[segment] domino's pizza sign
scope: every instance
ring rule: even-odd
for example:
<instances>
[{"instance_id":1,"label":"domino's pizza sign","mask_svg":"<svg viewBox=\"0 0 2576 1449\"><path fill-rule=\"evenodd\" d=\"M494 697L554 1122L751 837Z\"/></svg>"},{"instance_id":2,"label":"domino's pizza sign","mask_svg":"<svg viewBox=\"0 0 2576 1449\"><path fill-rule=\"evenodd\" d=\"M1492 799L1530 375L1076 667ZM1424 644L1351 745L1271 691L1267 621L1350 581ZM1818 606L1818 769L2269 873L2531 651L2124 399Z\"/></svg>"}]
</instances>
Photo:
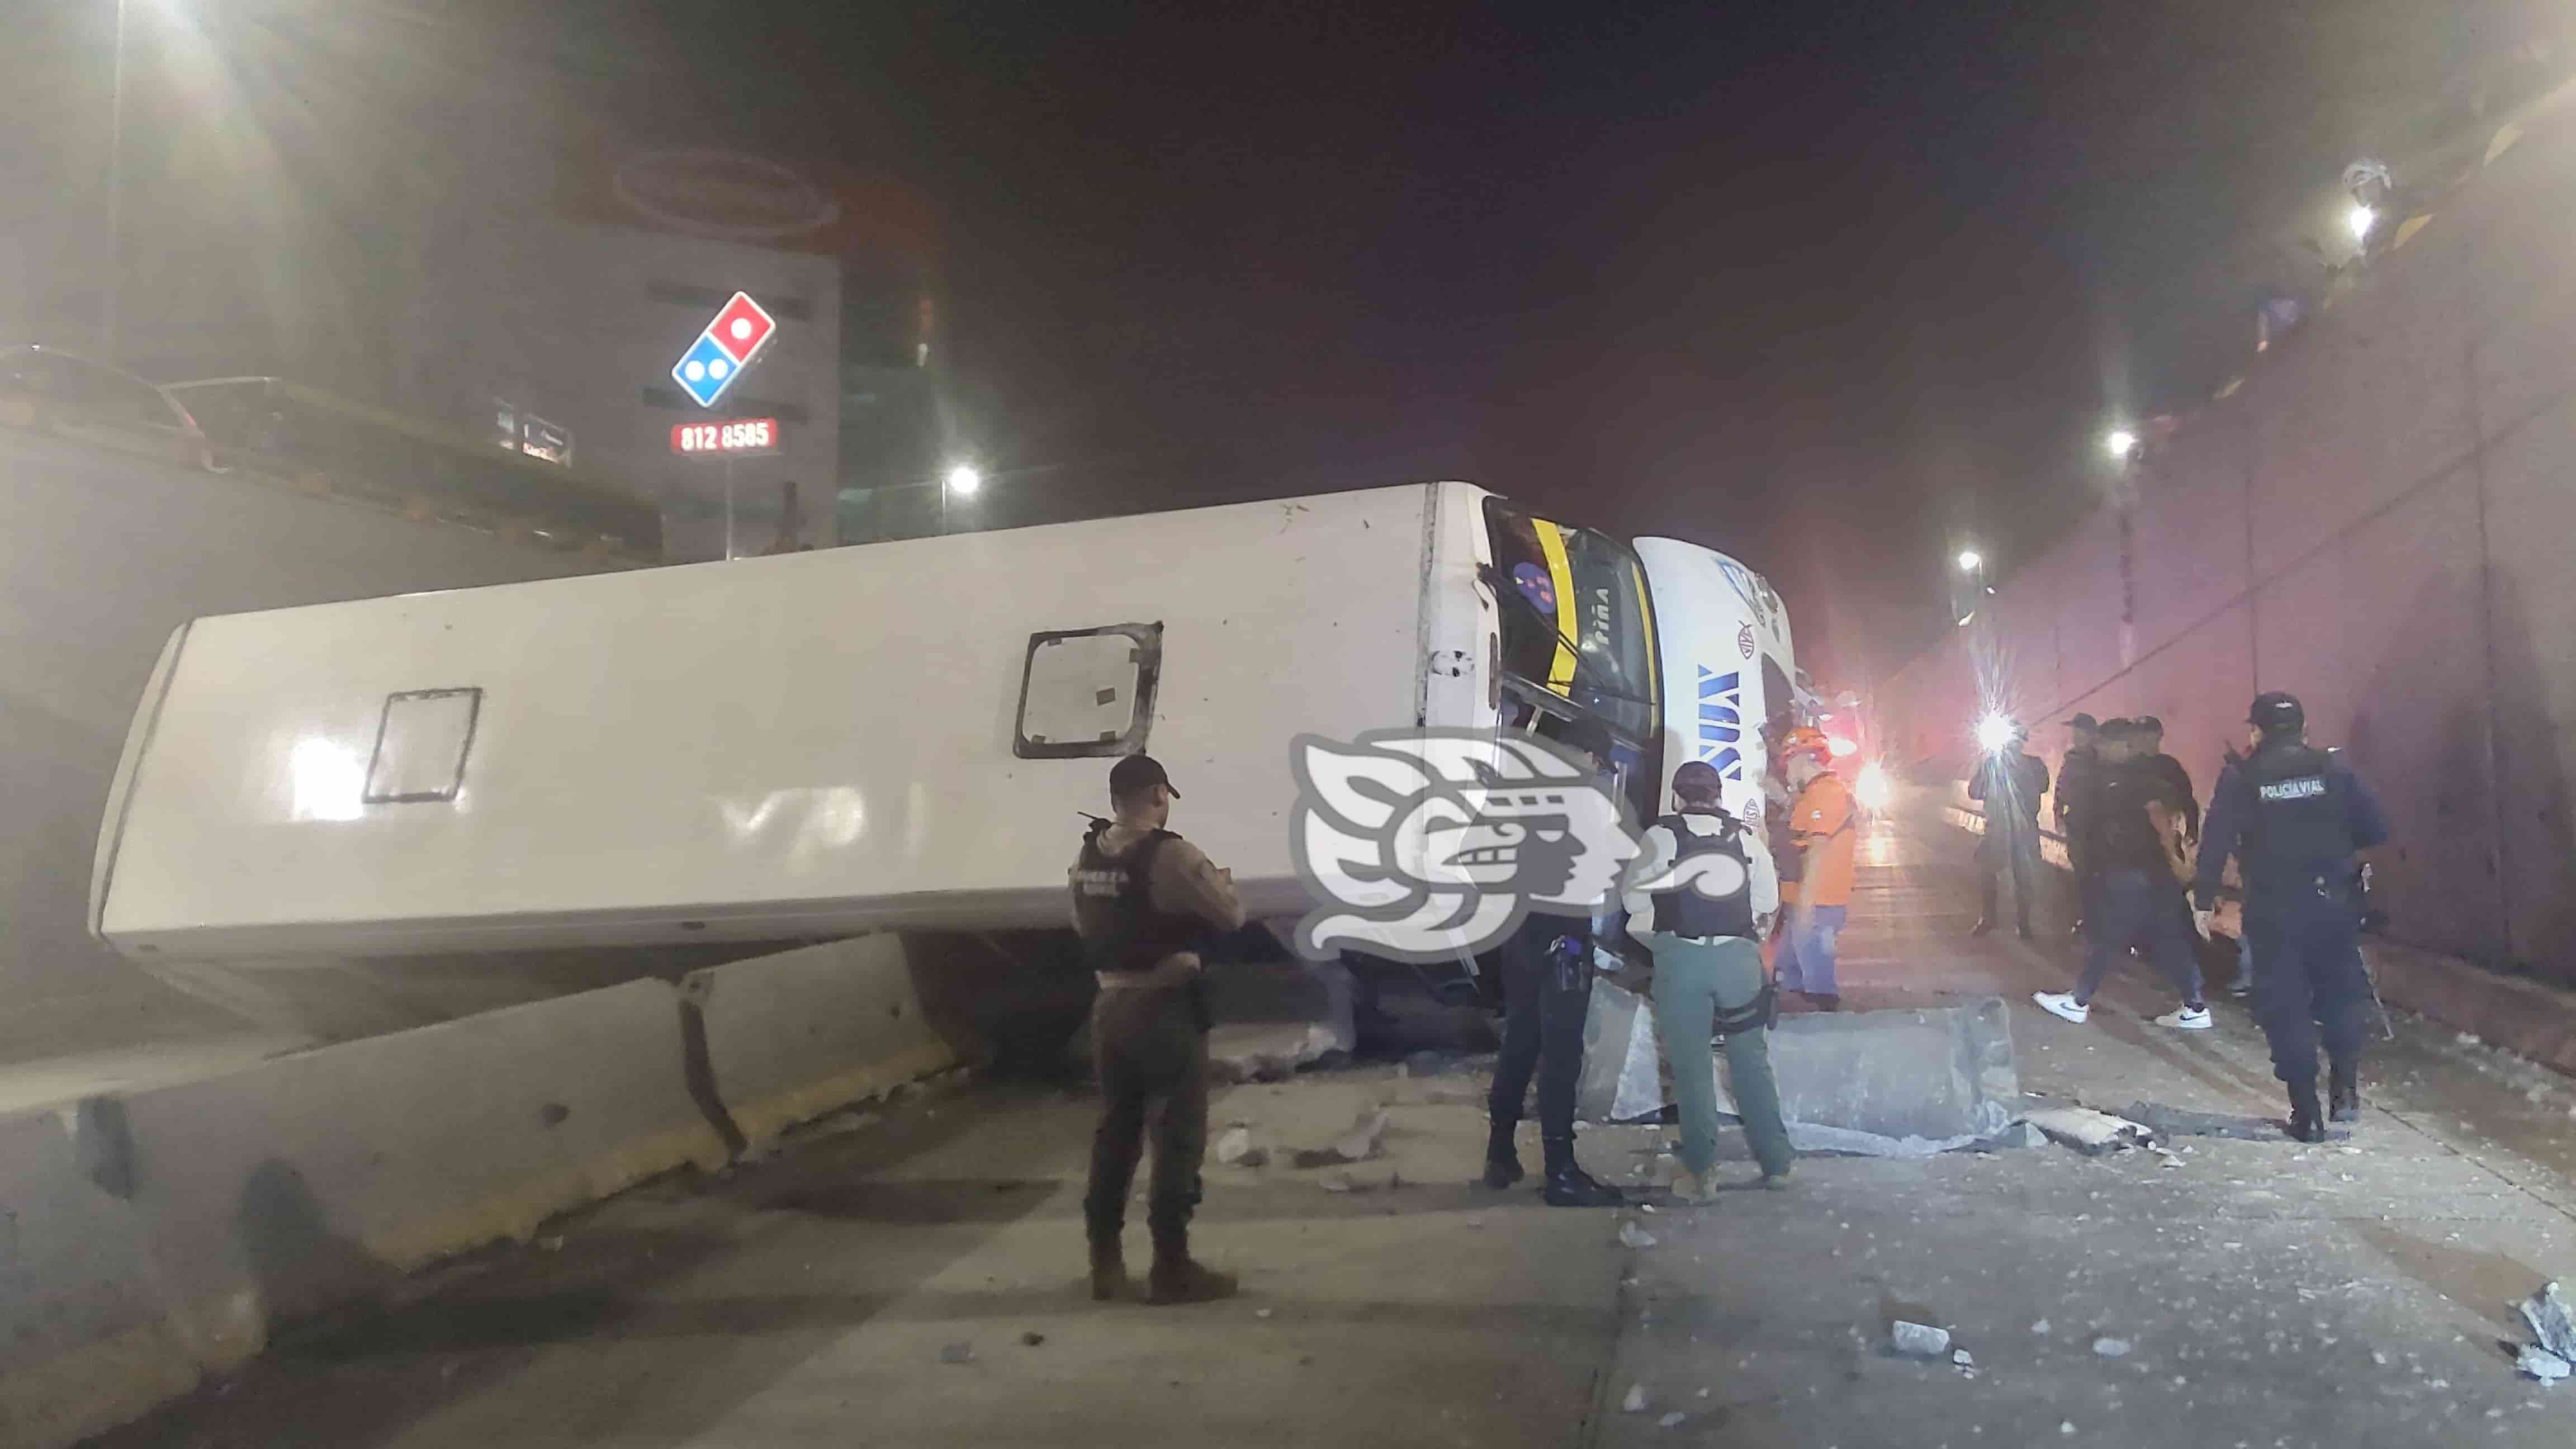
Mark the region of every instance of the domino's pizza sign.
<instances>
[{"instance_id":1,"label":"domino's pizza sign","mask_svg":"<svg viewBox=\"0 0 2576 1449\"><path fill-rule=\"evenodd\" d=\"M746 293L737 291L672 369L673 380L701 407L712 408L772 336L776 321Z\"/></svg>"}]
</instances>

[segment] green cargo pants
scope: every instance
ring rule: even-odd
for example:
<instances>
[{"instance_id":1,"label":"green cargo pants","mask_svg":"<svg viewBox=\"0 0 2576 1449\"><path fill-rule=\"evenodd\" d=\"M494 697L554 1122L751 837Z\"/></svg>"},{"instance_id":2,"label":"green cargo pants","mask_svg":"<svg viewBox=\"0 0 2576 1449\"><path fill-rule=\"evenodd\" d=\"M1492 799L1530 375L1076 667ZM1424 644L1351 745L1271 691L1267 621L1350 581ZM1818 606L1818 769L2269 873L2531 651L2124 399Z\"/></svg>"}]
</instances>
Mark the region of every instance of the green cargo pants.
<instances>
[{"instance_id":1,"label":"green cargo pants","mask_svg":"<svg viewBox=\"0 0 2576 1449\"><path fill-rule=\"evenodd\" d=\"M1655 959L1653 1001L1662 1047L1673 1074L1681 1131L1679 1155L1684 1167L1697 1175L1714 1165L1716 1150L1715 1080L1711 1041L1716 1011L1741 1008L1756 999L1764 983L1760 947L1748 940L1730 937L1704 942L1656 932L1649 943ZM1750 1147L1765 1174L1785 1173L1794 1161L1768 1056L1767 1027L1733 1033L1725 1039L1730 1085Z\"/></svg>"}]
</instances>

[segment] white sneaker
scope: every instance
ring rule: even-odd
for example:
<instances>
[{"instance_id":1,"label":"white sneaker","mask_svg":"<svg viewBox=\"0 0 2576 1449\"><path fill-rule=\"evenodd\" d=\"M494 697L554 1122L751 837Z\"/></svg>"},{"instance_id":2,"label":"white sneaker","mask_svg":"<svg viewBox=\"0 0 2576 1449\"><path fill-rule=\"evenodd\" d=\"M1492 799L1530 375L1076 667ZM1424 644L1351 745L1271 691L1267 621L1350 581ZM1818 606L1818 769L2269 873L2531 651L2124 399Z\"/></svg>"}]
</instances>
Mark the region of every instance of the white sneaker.
<instances>
[{"instance_id":1,"label":"white sneaker","mask_svg":"<svg viewBox=\"0 0 2576 1449\"><path fill-rule=\"evenodd\" d=\"M2070 1022L2081 1024L2087 1021L2089 1014L2089 1005L2075 1000L2070 993L2039 992L2034 994L2033 1000L2042 1008Z\"/></svg>"},{"instance_id":2,"label":"white sneaker","mask_svg":"<svg viewBox=\"0 0 2576 1449\"><path fill-rule=\"evenodd\" d=\"M2154 1024L2165 1027L2184 1030L2201 1030L2210 1029L2213 1023L2211 1014L2205 1007L2197 1010L2185 1007L2154 1019Z\"/></svg>"}]
</instances>

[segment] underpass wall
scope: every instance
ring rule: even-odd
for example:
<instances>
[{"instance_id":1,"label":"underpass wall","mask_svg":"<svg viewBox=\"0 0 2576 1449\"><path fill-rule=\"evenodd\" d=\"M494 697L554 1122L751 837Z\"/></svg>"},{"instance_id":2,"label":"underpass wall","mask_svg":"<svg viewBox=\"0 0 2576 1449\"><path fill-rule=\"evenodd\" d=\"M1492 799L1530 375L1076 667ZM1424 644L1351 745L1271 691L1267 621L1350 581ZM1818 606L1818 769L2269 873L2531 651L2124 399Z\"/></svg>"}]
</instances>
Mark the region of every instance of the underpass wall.
<instances>
[{"instance_id":1,"label":"underpass wall","mask_svg":"<svg viewBox=\"0 0 2576 1449\"><path fill-rule=\"evenodd\" d=\"M167 988L103 949L86 932L89 874L104 801L142 686L171 631L193 617L399 593L486 585L591 571L601 565L445 525L418 523L360 505L113 454L80 445L0 429L0 747L0 797L8 801L8 826L0 838L0 1063L241 1029L231 1016Z\"/></svg>"},{"instance_id":2,"label":"underpass wall","mask_svg":"<svg viewBox=\"0 0 2576 1449\"><path fill-rule=\"evenodd\" d=\"M1958 779L1972 765L1968 728L1982 710L2001 707L2034 722L2034 747L2058 765L2069 714L2158 715L2205 798L2254 692L2288 688L2305 701L2313 740L2341 746L2386 802L2395 834L2376 878L2396 941L2576 985L2576 831L2568 784L2576 758L2576 241L2563 222L2576 197L2576 133L2562 113L2534 119L2403 246L2380 258L2303 331L2256 359L2238 390L2195 415L2126 472L2121 492L2040 557L2011 566L1980 615L1882 681L1873 692L1883 736L1919 780Z\"/></svg>"}]
</instances>

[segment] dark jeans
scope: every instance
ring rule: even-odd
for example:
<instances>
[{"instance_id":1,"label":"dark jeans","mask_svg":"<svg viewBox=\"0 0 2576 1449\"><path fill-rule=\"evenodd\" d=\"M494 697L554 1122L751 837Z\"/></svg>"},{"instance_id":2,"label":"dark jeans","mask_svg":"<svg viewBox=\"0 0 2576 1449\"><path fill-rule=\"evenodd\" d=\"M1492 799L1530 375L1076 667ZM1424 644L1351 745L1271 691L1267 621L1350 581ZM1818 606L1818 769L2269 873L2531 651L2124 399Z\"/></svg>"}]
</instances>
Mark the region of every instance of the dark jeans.
<instances>
[{"instance_id":1,"label":"dark jeans","mask_svg":"<svg viewBox=\"0 0 2576 1449\"><path fill-rule=\"evenodd\" d=\"M2101 873L2089 906L2087 965L2073 994L2079 1003L2089 1003L2108 974L2134 947L2173 982L2188 1006L2203 1003L2203 991L2194 934L2187 913L2175 909L2182 887L2169 873L2142 869L2113 869Z\"/></svg>"},{"instance_id":2,"label":"dark jeans","mask_svg":"<svg viewBox=\"0 0 2576 1449\"><path fill-rule=\"evenodd\" d=\"M1977 862L1981 878L1982 916L1990 924L1998 919L2000 882L2007 869L2011 875L2017 926L2024 932L2030 931L2039 859L2038 838L2035 825L2028 833L2008 829L2000 831L1990 828L1977 847Z\"/></svg>"},{"instance_id":3,"label":"dark jeans","mask_svg":"<svg viewBox=\"0 0 2576 1449\"><path fill-rule=\"evenodd\" d=\"M1158 1251L1183 1246L1188 1223L1201 1195L1201 1169L1206 1144L1209 1088L1207 1037L1200 1028L1188 992L1178 989L1103 989L1093 1007L1091 1023L1102 1114L1095 1136L1089 1188L1084 1204L1087 1232L1094 1247L1115 1243L1122 1232L1127 1199L1146 1140L1150 1115L1154 1163L1147 1217Z\"/></svg>"},{"instance_id":4,"label":"dark jeans","mask_svg":"<svg viewBox=\"0 0 2576 1449\"><path fill-rule=\"evenodd\" d=\"M1538 1077L1538 1117L1543 1138L1570 1141L1592 977L1589 925L1575 918L1533 914L1500 951L1507 1019L1488 1104L1492 1123L1505 1128L1518 1122L1533 1073ZM1571 960L1552 945L1565 935L1574 937L1582 948Z\"/></svg>"},{"instance_id":5,"label":"dark jeans","mask_svg":"<svg viewBox=\"0 0 2576 1449\"><path fill-rule=\"evenodd\" d=\"M2356 913L2350 901L2333 887L2311 883L2304 889L2268 891L2248 896L2243 923L2255 966L2255 994L2272 1054L2276 1077L2286 1083L2314 1082L2319 1041L2336 1061L2356 1062L2365 1027L2361 1005L2369 996L2369 981L2358 951Z\"/></svg>"}]
</instances>

